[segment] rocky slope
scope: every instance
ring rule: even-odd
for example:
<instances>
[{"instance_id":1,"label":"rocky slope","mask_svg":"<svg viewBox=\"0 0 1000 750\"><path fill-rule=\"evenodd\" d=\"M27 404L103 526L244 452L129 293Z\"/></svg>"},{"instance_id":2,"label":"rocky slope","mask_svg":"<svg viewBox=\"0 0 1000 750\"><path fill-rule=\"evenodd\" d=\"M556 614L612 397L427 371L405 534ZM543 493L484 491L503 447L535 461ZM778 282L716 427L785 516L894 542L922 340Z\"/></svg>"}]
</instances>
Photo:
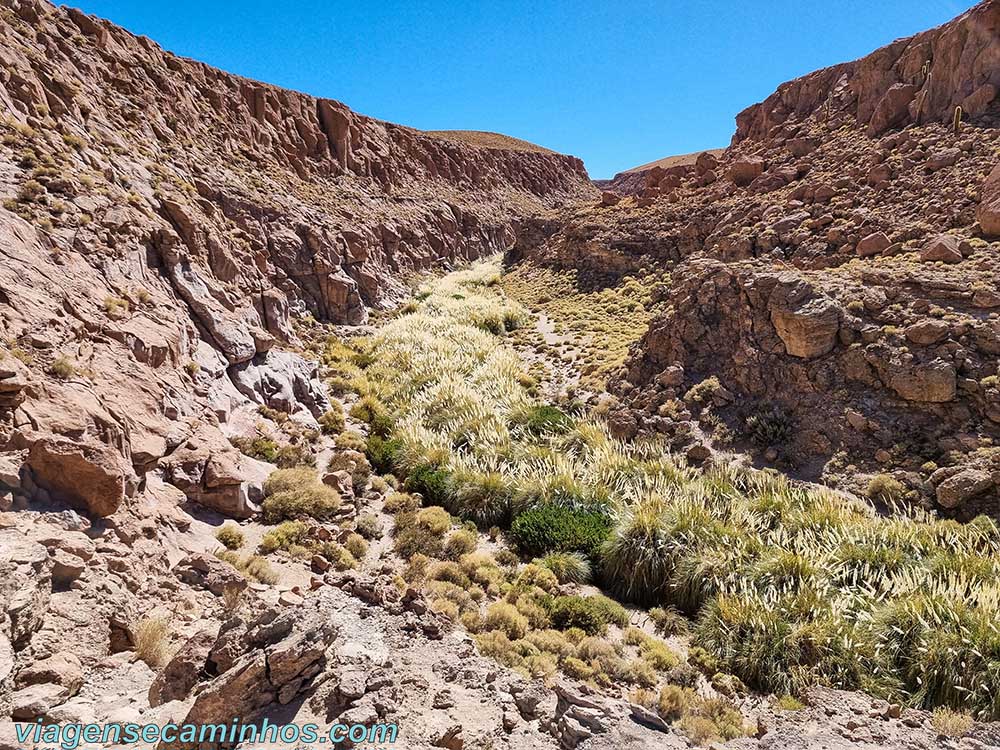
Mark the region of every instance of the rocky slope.
<instances>
[{"instance_id":1,"label":"rocky slope","mask_svg":"<svg viewBox=\"0 0 1000 750\"><path fill-rule=\"evenodd\" d=\"M427 134L360 116L343 105L249 81L173 55L104 21L34 0L0 3L0 100L6 113L0 145L0 748L16 747L11 723L230 721L399 722L401 746L450 748L688 747L688 738L623 693L568 679L530 679L477 654L472 639L403 578L406 568L387 535L392 488L357 450L369 426L353 418L337 440L319 432L337 421L323 378L350 364L326 352L321 367L311 355L334 323L362 332L370 309L388 306L404 293L409 273L447 267L513 246L511 259L579 269L584 283L599 287L641 270L657 285L658 315L617 380L609 422L623 436L665 432L697 459L711 425L744 424L744 411L775 400L802 425L791 440L762 447L771 460L807 473L834 449L893 471L910 487L970 512L996 499L996 470L988 442L996 428L996 269L988 236L998 198L975 192L993 163L991 103L957 136L940 123L869 138L859 110L799 112L785 97L744 118L738 144L673 171L648 169L634 198L598 197L579 161L489 134ZM751 735L726 744L732 748L997 746L996 726L968 722L947 741L931 714L832 690L814 689L795 710L744 692L737 698ZM259 558L266 532L259 506L265 480L284 457L315 465L323 486L305 488L337 502L328 517L303 521L301 542ZM993 48L969 31L928 33L935 55L978 77ZM925 478L901 460L894 443L909 434L933 436L941 469ZM221 528L236 521L246 542L220 557ZM986 23L995 4L988 3L953 28ZM722 382L683 404L679 397L714 375ZM342 563L348 542L357 550L356 570ZM895 72L870 85L891 92ZM498 552L484 534L472 544Z\"/></svg>"},{"instance_id":2,"label":"rocky slope","mask_svg":"<svg viewBox=\"0 0 1000 750\"><path fill-rule=\"evenodd\" d=\"M249 81L173 55L106 22L31 0L19 0L2 6L0 102L6 112L0 156L0 253L0 335L5 343L0 371L0 403L7 418L7 450L32 451L6 457L15 466L25 456L39 485L107 516L141 487L144 475L158 469L189 498L238 515L246 512L247 479L259 479L262 469L233 453L214 426L230 434L245 428L232 411L251 403L294 414L307 427L328 408L313 367L293 354L298 322L362 323L371 307L385 306L400 294L406 274L498 252L511 240L511 219L591 192L581 161L558 154L473 147L358 115L343 105ZM112 492L64 487L56 476L67 466L100 465ZM40 446L37 436L57 436Z\"/></svg>"},{"instance_id":3,"label":"rocky slope","mask_svg":"<svg viewBox=\"0 0 1000 750\"><path fill-rule=\"evenodd\" d=\"M999 2L985 2L941 28L896 42L859 61L831 68L782 85L772 97L740 114L733 145L720 155L702 154L693 165L648 171L641 191L623 199L613 193L567 220L555 215L526 225L509 259L582 270L582 284L612 285L628 274L643 276L655 290L657 315L613 386L621 400L611 413L621 435L667 434L698 458L712 448L749 450L759 461L887 501L919 501L965 518L984 512L1000 516L1000 460L993 445L1000 435L997 357L1000 341L996 149L1000 109L996 99ZM891 474L893 492L867 488L870 478Z\"/></svg>"},{"instance_id":4,"label":"rocky slope","mask_svg":"<svg viewBox=\"0 0 1000 750\"><path fill-rule=\"evenodd\" d=\"M595 193L579 159L538 150L479 146L364 117L340 104L246 80L176 56L109 23L37 0L0 3L0 383L0 723L8 731L10 717L110 718L147 690L154 675L135 659L137 621L156 608L170 614L170 622L220 626L223 587L246 579L210 554L220 546L211 535L222 519L252 517L273 464L241 453L229 440L259 441L272 452L247 451L274 461L281 448L324 469L335 448L316 422L331 406L314 360L303 357L301 333L333 324L358 324L405 293L407 276L501 251L512 241L512 220ZM275 606L295 608L301 599L255 583ZM300 687L317 658L313 651L288 677ZM284 592L308 582L308 572L290 572ZM84 705L49 712L83 690ZM214 590L196 605L202 584Z\"/></svg>"}]
</instances>

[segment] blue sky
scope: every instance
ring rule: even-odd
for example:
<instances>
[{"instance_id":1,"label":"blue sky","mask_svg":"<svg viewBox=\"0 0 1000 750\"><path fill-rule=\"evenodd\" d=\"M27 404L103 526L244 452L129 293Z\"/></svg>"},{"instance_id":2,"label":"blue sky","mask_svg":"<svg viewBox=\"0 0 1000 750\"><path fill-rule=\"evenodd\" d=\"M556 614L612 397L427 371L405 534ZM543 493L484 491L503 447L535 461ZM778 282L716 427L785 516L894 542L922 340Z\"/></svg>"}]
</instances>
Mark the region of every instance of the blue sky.
<instances>
[{"instance_id":1,"label":"blue sky","mask_svg":"<svg viewBox=\"0 0 1000 750\"><path fill-rule=\"evenodd\" d=\"M779 83L821 67L858 57L895 39L943 23L975 4L969 0L838 0L816 3L799 0L575 1L554 0L362 2L331 0L80 0L75 5L154 39L166 49L245 76L342 101L361 113L423 129L476 129L502 132L584 158L591 176L598 178L665 156L727 145L734 129L734 114L771 93Z\"/></svg>"}]
</instances>

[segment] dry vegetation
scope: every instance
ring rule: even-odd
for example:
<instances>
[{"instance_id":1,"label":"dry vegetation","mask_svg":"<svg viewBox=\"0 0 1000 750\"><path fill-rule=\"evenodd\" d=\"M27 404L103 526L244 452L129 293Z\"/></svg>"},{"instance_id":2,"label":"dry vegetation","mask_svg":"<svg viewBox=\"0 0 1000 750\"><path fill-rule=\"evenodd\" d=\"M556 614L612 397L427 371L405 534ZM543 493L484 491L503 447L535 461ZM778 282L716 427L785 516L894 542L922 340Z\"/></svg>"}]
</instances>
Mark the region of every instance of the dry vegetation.
<instances>
[{"instance_id":1,"label":"dry vegetation","mask_svg":"<svg viewBox=\"0 0 1000 750\"><path fill-rule=\"evenodd\" d=\"M555 329L539 342L537 335L522 335L519 344L533 346L538 353L551 359L569 361L582 372L581 386L593 390L602 390L607 378L624 363L630 345L637 341L646 330L652 317L652 297L649 285L635 278L624 279L620 285L594 290L586 290L579 285L575 271L560 271L523 264L503 276L502 287L507 295L536 314L543 314Z\"/></svg>"},{"instance_id":2,"label":"dry vegetation","mask_svg":"<svg viewBox=\"0 0 1000 750\"><path fill-rule=\"evenodd\" d=\"M598 684L627 683L646 689L687 686L692 673L778 695L795 695L814 683L859 690L918 707L950 706L986 717L1000 717L1000 704L992 687L1000 676L999 598L1000 530L986 517L965 525L914 515L881 516L864 503L791 483L780 476L721 465L700 475L669 456L661 444L645 442L624 443L610 438L602 425L539 402L524 384L523 364L505 338L527 319L522 308L502 294L495 265L483 264L426 286L406 313L351 350L332 343L327 359L349 364L356 387L365 395L352 413L370 423L368 455L378 471L392 471L427 504L403 492L389 497L385 510L396 514L395 551L410 561L409 578L429 581L436 608L477 633L481 650L534 675L561 671ZM674 629L683 621L670 610L684 612L692 626L690 664L667 648L623 630L628 616L609 598L557 596L558 580L585 580L589 575L621 600L652 608L650 616ZM523 568L466 552L467 544L451 541L462 522L483 529L500 526L523 559L541 558ZM729 734L730 716L695 701L680 711L665 710L693 736Z\"/></svg>"},{"instance_id":3,"label":"dry vegetation","mask_svg":"<svg viewBox=\"0 0 1000 750\"><path fill-rule=\"evenodd\" d=\"M483 148L544 153L552 154L557 153L551 150L526 141L498 133L483 131L459 130L440 130L436 131L423 131L425 135L446 140L450 140Z\"/></svg>"}]
</instances>

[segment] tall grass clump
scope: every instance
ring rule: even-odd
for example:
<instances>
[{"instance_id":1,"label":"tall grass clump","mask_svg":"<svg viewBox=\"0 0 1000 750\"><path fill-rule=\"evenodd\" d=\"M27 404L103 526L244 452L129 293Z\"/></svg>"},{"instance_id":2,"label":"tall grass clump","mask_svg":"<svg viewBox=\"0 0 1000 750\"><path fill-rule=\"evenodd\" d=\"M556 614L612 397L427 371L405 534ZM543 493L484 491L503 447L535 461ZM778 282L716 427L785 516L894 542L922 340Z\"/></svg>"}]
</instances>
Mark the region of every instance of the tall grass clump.
<instances>
[{"instance_id":1,"label":"tall grass clump","mask_svg":"<svg viewBox=\"0 0 1000 750\"><path fill-rule=\"evenodd\" d=\"M617 598L692 618L692 653L705 671L728 673L755 689L794 696L813 683L860 690L920 708L944 707L984 719L1000 719L1000 533L986 517L964 525L900 507L906 488L888 476L873 483L863 501L722 462L700 475L670 457L660 441L616 441L601 422L572 415L541 402L528 386L522 362L504 336L525 320L523 310L499 293L494 263L483 263L426 285L408 311L347 353L333 341L327 349L328 366L364 384L364 395L353 414L371 425L366 453L379 472L396 472L414 504L399 507L393 532L396 552L406 557L443 555L451 517L506 529L508 542L525 558L537 558L514 583L507 605L489 610L489 629L476 638L482 651L523 667L532 649L520 643L527 621L563 633L600 633L620 616L598 600L553 596L558 581L585 582L590 565L605 588ZM598 681L621 670L601 663L589 647L559 663L565 673ZM787 439L786 421L767 413L746 425L759 443L775 444ZM707 404L720 385L710 378L686 395L691 404ZM441 597L440 607L476 625L467 602ZM525 603L522 588L533 586L552 598ZM707 736L708 711L692 733ZM453 542L450 557L460 557L467 545ZM434 580L440 594L453 582ZM303 512L291 504L290 517Z\"/></svg>"}]
</instances>

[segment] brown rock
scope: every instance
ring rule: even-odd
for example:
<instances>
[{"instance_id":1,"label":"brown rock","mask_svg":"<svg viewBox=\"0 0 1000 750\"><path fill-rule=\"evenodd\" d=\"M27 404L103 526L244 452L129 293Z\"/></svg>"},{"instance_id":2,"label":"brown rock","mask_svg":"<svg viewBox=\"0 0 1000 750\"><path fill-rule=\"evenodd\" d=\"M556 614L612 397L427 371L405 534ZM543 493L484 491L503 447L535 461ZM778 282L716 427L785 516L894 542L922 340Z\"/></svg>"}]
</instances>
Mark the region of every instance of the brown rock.
<instances>
[{"instance_id":1,"label":"brown rock","mask_svg":"<svg viewBox=\"0 0 1000 750\"><path fill-rule=\"evenodd\" d=\"M946 338L950 330L950 325L944 321L930 319L915 323L907 327L904 332L907 338L914 343L921 345L930 345L938 342Z\"/></svg>"},{"instance_id":2,"label":"brown rock","mask_svg":"<svg viewBox=\"0 0 1000 750\"><path fill-rule=\"evenodd\" d=\"M996 165L987 177L982 189L981 201L977 213L977 219L984 234L989 237L1000 237L1000 164Z\"/></svg>"},{"instance_id":3,"label":"brown rock","mask_svg":"<svg viewBox=\"0 0 1000 750\"><path fill-rule=\"evenodd\" d=\"M888 384L903 398L910 401L939 403L953 401L957 391L957 378L954 366L939 359L925 364L901 368L891 373Z\"/></svg>"},{"instance_id":4,"label":"brown rock","mask_svg":"<svg viewBox=\"0 0 1000 750\"><path fill-rule=\"evenodd\" d=\"M14 720L28 722L33 722L40 718L45 718L48 711L66 701L70 696L69 690L61 685L50 683L40 683L31 685L13 693L11 700L12 709L11 715Z\"/></svg>"},{"instance_id":5,"label":"brown rock","mask_svg":"<svg viewBox=\"0 0 1000 750\"><path fill-rule=\"evenodd\" d=\"M155 707L171 701L185 699L193 688L203 677L209 654L216 641L218 634L216 630L203 629L188 639L167 664L157 675L150 687L148 695L150 706Z\"/></svg>"},{"instance_id":6,"label":"brown rock","mask_svg":"<svg viewBox=\"0 0 1000 750\"><path fill-rule=\"evenodd\" d=\"M729 171L729 177L732 182L738 186L748 186L765 171L765 163L762 159L753 157L746 158L742 158L732 164Z\"/></svg>"},{"instance_id":7,"label":"brown rock","mask_svg":"<svg viewBox=\"0 0 1000 750\"><path fill-rule=\"evenodd\" d=\"M904 123L909 116L909 108L918 88L912 84L900 84L891 85L875 107L868 126L868 135L873 136L878 136L890 129Z\"/></svg>"},{"instance_id":8,"label":"brown rock","mask_svg":"<svg viewBox=\"0 0 1000 750\"><path fill-rule=\"evenodd\" d=\"M114 513L126 497L133 495L136 480L131 468L117 451L104 444L86 440L72 440L55 436L39 438L32 444L26 463L31 470L36 483L54 495L91 514L103 517Z\"/></svg>"},{"instance_id":9,"label":"brown rock","mask_svg":"<svg viewBox=\"0 0 1000 750\"><path fill-rule=\"evenodd\" d=\"M954 475L944 481L937 487L936 492L937 501L941 506L949 509L958 507L973 498L989 490L994 484L990 475L982 471L969 469Z\"/></svg>"},{"instance_id":10,"label":"brown rock","mask_svg":"<svg viewBox=\"0 0 1000 750\"><path fill-rule=\"evenodd\" d=\"M920 260L926 262L932 262L941 261L947 263L956 263L962 261L963 256L960 250L960 243L957 237L949 234L941 234L931 239L922 249L920 253Z\"/></svg>"},{"instance_id":11,"label":"brown rock","mask_svg":"<svg viewBox=\"0 0 1000 750\"><path fill-rule=\"evenodd\" d=\"M807 359L818 357L828 353L835 347L840 326L840 314L838 305L825 298L816 298L794 309L784 308L772 309L771 320L789 355Z\"/></svg>"},{"instance_id":12,"label":"brown rock","mask_svg":"<svg viewBox=\"0 0 1000 750\"><path fill-rule=\"evenodd\" d=\"M885 233L881 232L876 232L865 237L856 245L856 252L859 257L867 257L877 255L882 252L891 245L891 241Z\"/></svg>"},{"instance_id":13,"label":"brown rock","mask_svg":"<svg viewBox=\"0 0 1000 750\"><path fill-rule=\"evenodd\" d=\"M949 166L953 166L958 160L961 154L960 150L956 148L950 148L937 152L933 153L928 159L925 166L928 171L934 172Z\"/></svg>"},{"instance_id":14,"label":"brown rock","mask_svg":"<svg viewBox=\"0 0 1000 750\"><path fill-rule=\"evenodd\" d=\"M247 579L229 564L211 555L199 553L189 555L178 562L173 571L176 576L186 583L203 587L210 591L217 596L221 596L229 589L241 591L247 587Z\"/></svg>"},{"instance_id":15,"label":"brown rock","mask_svg":"<svg viewBox=\"0 0 1000 750\"><path fill-rule=\"evenodd\" d=\"M80 660L75 654L65 651L61 651L46 659L41 660L21 670L17 676L17 684L22 687L43 684L52 684L60 686L66 690L68 697L76 695L83 683L84 676Z\"/></svg>"}]
</instances>

